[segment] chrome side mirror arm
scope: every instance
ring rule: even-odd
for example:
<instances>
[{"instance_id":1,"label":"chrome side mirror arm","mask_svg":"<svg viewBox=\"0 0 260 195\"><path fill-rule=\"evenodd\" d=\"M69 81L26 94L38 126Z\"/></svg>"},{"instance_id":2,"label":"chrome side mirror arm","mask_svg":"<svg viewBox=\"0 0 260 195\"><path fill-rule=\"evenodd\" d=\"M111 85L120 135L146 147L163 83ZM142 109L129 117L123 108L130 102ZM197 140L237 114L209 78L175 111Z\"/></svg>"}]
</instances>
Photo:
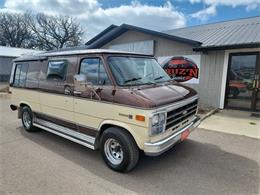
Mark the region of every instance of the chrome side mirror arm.
<instances>
[{"instance_id":1,"label":"chrome side mirror arm","mask_svg":"<svg viewBox=\"0 0 260 195\"><path fill-rule=\"evenodd\" d=\"M92 100L94 95L95 96L100 100L101 100L101 98L96 91L94 87L93 83L89 82L87 82L87 78L86 75L80 74L74 76L74 89L73 94L76 95L81 95L82 93L83 92L87 90L87 86L91 91L91 98Z\"/></svg>"},{"instance_id":2,"label":"chrome side mirror arm","mask_svg":"<svg viewBox=\"0 0 260 195\"><path fill-rule=\"evenodd\" d=\"M91 90L98 99L100 102L101 100L101 98L96 91L94 87L93 83L89 82L88 85L90 85L90 88ZM91 92L91 99L93 99L93 95Z\"/></svg>"}]
</instances>

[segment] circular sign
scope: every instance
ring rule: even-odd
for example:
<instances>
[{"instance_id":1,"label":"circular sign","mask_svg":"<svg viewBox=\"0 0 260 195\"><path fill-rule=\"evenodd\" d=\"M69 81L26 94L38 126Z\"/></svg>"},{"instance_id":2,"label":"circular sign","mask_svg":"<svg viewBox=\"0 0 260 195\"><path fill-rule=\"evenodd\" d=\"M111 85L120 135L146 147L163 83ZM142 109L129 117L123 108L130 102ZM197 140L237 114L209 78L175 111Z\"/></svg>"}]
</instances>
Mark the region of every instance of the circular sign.
<instances>
[{"instance_id":1,"label":"circular sign","mask_svg":"<svg viewBox=\"0 0 260 195\"><path fill-rule=\"evenodd\" d=\"M168 60L163 66L164 69L170 77L172 77L175 81L180 82L184 82L189 80L193 78L197 78L198 80L199 70L199 69L195 62L194 63L191 59L181 56L177 56L179 57L173 57Z\"/></svg>"}]
</instances>

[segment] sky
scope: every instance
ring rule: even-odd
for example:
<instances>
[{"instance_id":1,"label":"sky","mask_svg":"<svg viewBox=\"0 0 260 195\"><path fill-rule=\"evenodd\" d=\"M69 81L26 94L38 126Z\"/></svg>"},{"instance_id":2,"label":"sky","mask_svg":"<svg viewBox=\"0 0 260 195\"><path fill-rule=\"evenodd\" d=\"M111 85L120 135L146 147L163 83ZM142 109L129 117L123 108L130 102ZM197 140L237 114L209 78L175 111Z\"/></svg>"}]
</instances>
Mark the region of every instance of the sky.
<instances>
[{"instance_id":1,"label":"sky","mask_svg":"<svg viewBox=\"0 0 260 195\"><path fill-rule=\"evenodd\" d=\"M50 15L68 15L77 18L81 24L85 32L85 39L88 40L112 24L119 25L125 23L142 27L158 31L168 30L171 29L204 24L222 21L249 17L256 16L260 16L260 0L0 0L0 12L13 12L22 13L26 11L30 11L34 13L41 12Z\"/></svg>"}]
</instances>

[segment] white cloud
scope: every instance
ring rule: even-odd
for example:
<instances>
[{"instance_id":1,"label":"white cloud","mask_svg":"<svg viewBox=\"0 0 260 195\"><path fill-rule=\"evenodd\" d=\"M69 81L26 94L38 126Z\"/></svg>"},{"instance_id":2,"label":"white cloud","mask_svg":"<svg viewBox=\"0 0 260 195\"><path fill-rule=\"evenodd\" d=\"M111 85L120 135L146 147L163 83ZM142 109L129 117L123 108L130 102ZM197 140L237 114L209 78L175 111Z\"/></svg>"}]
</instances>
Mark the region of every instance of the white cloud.
<instances>
[{"instance_id":1,"label":"white cloud","mask_svg":"<svg viewBox=\"0 0 260 195\"><path fill-rule=\"evenodd\" d=\"M42 12L49 15L54 15L61 14L73 16L78 18L81 23L86 30L86 34L87 38L90 38L106 28L107 27L112 24L121 25L119 24L125 23L156 30L160 31L173 28L182 27L186 25L186 18L183 13L175 9L173 5L169 2L161 6L154 6L142 4L137 1L133 1L130 5L122 5L117 7L107 8L103 8L101 4L96 0L76 0L72 1L68 0L6 0L4 7L1 11L8 11L23 12L28 10L35 12Z\"/></svg>"},{"instance_id":2,"label":"white cloud","mask_svg":"<svg viewBox=\"0 0 260 195\"><path fill-rule=\"evenodd\" d=\"M250 4L252 5L248 5L246 8L246 11L250 12L251 11L256 9L259 8L259 14L260 12L260 6L256 4Z\"/></svg>"},{"instance_id":3,"label":"white cloud","mask_svg":"<svg viewBox=\"0 0 260 195\"><path fill-rule=\"evenodd\" d=\"M255 9L260 9L260 0L188 0L193 4L198 3L202 3L208 7L190 15L192 18L196 18L201 20L202 21L208 20L210 16L214 16L218 13L217 12L216 8L219 6L230 6L234 8L235 7L240 6L244 6L247 12Z\"/></svg>"},{"instance_id":4,"label":"white cloud","mask_svg":"<svg viewBox=\"0 0 260 195\"><path fill-rule=\"evenodd\" d=\"M209 17L214 16L215 16L217 12L216 7L217 6L213 5L211 6L210 6L204 9L194 13L190 15L193 18L200 19L198 20L205 21L209 19Z\"/></svg>"},{"instance_id":5,"label":"white cloud","mask_svg":"<svg viewBox=\"0 0 260 195\"><path fill-rule=\"evenodd\" d=\"M251 4L258 5L259 7L260 3L260 0L190 0L191 3L197 3L201 2L207 5L220 5L236 7L237 6L248 6L253 5Z\"/></svg>"}]
</instances>

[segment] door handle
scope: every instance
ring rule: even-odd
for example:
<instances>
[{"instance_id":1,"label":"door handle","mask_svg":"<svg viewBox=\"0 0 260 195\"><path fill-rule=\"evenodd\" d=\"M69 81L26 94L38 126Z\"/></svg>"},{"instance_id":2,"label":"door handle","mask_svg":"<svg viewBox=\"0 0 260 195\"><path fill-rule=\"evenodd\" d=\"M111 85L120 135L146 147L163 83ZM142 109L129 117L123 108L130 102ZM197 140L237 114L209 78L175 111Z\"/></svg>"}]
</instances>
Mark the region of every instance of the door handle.
<instances>
[{"instance_id":1,"label":"door handle","mask_svg":"<svg viewBox=\"0 0 260 195\"><path fill-rule=\"evenodd\" d=\"M256 87L256 79L254 79L253 82L253 89L257 88Z\"/></svg>"},{"instance_id":2,"label":"door handle","mask_svg":"<svg viewBox=\"0 0 260 195\"><path fill-rule=\"evenodd\" d=\"M256 88L259 89L260 87L260 80L257 80L256 83Z\"/></svg>"},{"instance_id":3,"label":"door handle","mask_svg":"<svg viewBox=\"0 0 260 195\"><path fill-rule=\"evenodd\" d=\"M79 91L73 91L73 94L76 95L81 95L83 93Z\"/></svg>"},{"instance_id":4,"label":"door handle","mask_svg":"<svg viewBox=\"0 0 260 195\"><path fill-rule=\"evenodd\" d=\"M253 80L253 89L259 89L260 87L260 80L255 80L257 79Z\"/></svg>"}]
</instances>

